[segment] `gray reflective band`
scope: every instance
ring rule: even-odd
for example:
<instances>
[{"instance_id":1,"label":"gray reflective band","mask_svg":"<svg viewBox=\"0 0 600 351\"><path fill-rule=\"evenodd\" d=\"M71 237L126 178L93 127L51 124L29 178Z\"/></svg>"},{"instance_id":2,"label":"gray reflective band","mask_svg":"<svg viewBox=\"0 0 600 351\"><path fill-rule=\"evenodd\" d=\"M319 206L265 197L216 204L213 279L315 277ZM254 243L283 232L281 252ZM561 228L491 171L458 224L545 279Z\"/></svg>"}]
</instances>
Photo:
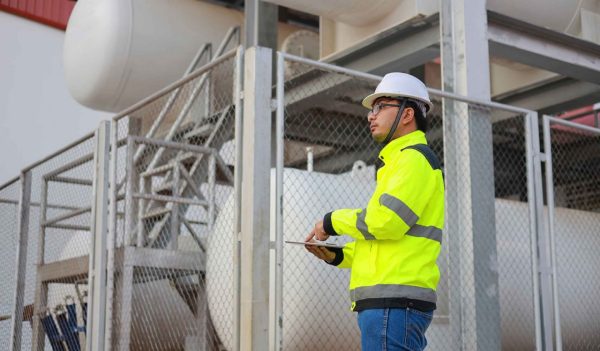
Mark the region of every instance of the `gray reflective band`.
<instances>
[{"instance_id":1,"label":"gray reflective band","mask_svg":"<svg viewBox=\"0 0 600 351\"><path fill-rule=\"evenodd\" d=\"M416 224L410 228L406 234L407 235L426 238L437 241L441 244L442 240L442 230L436 227L432 226L423 226Z\"/></svg>"},{"instance_id":2,"label":"gray reflective band","mask_svg":"<svg viewBox=\"0 0 600 351\"><path fill-rule=\"evenodd\" d=\"M367 210L363 209L357 216L356 226L359 231L361 232L365 239L366 240L374 240L376 239L373 235L369 233L367 225L365 221L366 214Z\"/></svg>"},{"instance_id":3,"label":"gray reflective band","mask_svg":"<svg viewBox=\"0 0 600 351\"><path fill-rule=\"evenodd\" d=\"M379 199L379 203L393 211L397 215L410 227L416 224L419 218L405 203L398 199L390 195L386 194L382 194Z\"/></svg>"},{"instance_id":4,"label":"gray reflective band","mask_svg":"<svg viewBox=\"0 0 600 351\"><path fill-rule=\"evenodd\" d=\"M407 285L393 284L381 284L372 286L360 287L350 290L351 301L354 302L365 299L376 298L406 298L436 303L437 298L435 291L431 289Z\"/></svg>"}]
</instances>

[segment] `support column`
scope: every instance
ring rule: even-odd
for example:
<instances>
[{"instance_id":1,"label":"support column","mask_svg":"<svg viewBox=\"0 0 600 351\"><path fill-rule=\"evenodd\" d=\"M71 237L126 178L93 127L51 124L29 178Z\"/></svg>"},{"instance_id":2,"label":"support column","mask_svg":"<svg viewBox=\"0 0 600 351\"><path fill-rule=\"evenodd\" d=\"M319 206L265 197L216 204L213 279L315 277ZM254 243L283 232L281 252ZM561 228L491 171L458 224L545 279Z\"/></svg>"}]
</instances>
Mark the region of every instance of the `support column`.
<instances>
[{"instance_id":1,"label":"support column","mask_svg":"<svg viewBox=\"0 0 600 351\"><path fill-rule=\"evenodd\" d=\"M446 184L446 214L448 241L450 252L450 322L456 349L467 350L500 350L501 341L497 260L496 247L492 128L489 113L484 109L444 99L444 125ZM485 2L474 0L450 0L441 2L441 29L442 73L444 90L486 101L490 100L489 61L487 31L487 18Z\"/></svg>"},{"instance_id":2,"label":"support column","mask_svg":"<svg viewBox=\"0 0 600 351\"><path fill-rule=\"evenodd\" d=\"M110 122L104 120L96 132L96 149L94 155L94 171L91 234L89 257L88 288L90 293L88 301L86 334L86 351L105 350L106 286L107 245L108 229L109 162L110 140Z\"/></svg>"},{"instance_id":3,"label":"support column","mask_svg":"<svg viewBox=\"0 0 600 351\"><path fill-rule=\"evenodd\" d=\"M246 0L244 5L245 11L245 26L244 47L248 48L255 46L260 46L273 49L277 48L278 9L278 6L261 0Z\"/></svg>"},{"instance_id":4,"label":"support column","mask_svg":"<svg viewBox=\"0 0 600 351\"><path fill-rule=\"evenodd\" d=\"M271 112L272 50L260 47L248 48L245 55L243 141L244 159L243 157L241 232L241 251L240 350L269 350L269 300L270 186L271 161L269 156L271 148Z\"/></svg>"},{"instance_id":5,"label":"support column","mask_svg":"<svg viewBox=\"0 0 600 351\"><path fill-rule=\"evenodd\" d=\"M9 350L14 351L21 350L24 300L26 266L28 247L30 206L31 192L31 170L26 170L21 173L20 178L20 192L18 210L19 208L18 222L17 226L18 230L18 244L16 259L16 270L15 291L12 309L11 336Z\"/></svg>"}]
</instances>

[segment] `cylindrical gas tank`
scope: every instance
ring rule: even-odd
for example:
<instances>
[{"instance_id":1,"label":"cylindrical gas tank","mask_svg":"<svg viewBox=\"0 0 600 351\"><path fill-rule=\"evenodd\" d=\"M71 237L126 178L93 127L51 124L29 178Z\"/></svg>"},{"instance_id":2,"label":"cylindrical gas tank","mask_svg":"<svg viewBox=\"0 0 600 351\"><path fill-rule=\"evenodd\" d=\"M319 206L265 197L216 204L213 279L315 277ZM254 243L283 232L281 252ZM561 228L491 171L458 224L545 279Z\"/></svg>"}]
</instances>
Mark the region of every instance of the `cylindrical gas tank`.
<instances>
[{"instance_id":1,"label":"cylindrical gas tank","mask_svg":"<svg viewBox=\"0 0 600 351\"><path fill-rule=\"evenodd\" d=\"M230 27L242 25L244 16L242 12L196 0L78 0L67 26L64 47L64 63L66 79L69 91L78 102L93 109L115 112L124 109L181 77L200 47L211 42L215 51Z\"/></svg>"}]
</instances>

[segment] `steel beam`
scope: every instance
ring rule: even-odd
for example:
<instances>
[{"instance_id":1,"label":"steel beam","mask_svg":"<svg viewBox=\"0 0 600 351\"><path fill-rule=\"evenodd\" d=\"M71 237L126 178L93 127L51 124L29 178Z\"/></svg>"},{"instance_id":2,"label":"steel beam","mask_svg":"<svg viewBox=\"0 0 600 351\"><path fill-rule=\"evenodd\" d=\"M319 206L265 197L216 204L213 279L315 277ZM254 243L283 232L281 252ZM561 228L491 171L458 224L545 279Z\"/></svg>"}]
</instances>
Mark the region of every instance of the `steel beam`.
<instances>
[{"instance_id":1,"label":"steel beam","mask_svg":"<svg viewBox=\"0 0 600 351\"><path fill-rule=\"evenodd\" d=\"M382 32L354 46L333 55L324 58L323 61L356 70L376 74L384 74L391 71L403 71L407 73L409 69L419 66L440 56L439 41L439 15L436 14L425 18L417 17L390 29Z\"/></svg>"},{"instance_id":2,"label":"steel beam","mask_svg":"<svg viewBox=\"0 0 600 351\"><path fill-rule=\"evenodd\" d=\"M488 35L490 51L494 56L498 56L570 77L583 81L600 84L600 45L595 44L575 37L542 28L502 15L491 12L489 14Z\"/></svg>"},{"instance_id":3,"label":"steel beam","mask_svg":"<svg viewBox=\"0 0 600 351\"><path fill-rule=\"evenodd\" d=\"M244 156L243 163L241 229L241 275L240 350L269 350L269 296L270 194L271 159L265 155L271 155L271 114L272 50L260 47L248 48L245 54L243 144Z\"/></svg>"}]
</instances>

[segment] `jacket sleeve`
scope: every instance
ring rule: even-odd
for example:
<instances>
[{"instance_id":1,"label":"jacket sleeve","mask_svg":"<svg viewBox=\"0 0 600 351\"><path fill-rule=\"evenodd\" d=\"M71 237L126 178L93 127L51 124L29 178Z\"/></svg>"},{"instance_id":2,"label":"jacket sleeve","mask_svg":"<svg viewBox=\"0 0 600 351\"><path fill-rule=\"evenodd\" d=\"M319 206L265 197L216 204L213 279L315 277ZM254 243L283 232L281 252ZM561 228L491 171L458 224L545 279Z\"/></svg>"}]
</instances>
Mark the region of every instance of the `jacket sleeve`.
<instances>
[{"instance_id":1,"label":"jacket sleeve","mask_svg":"<svg viewBox=\"0 0 600 351\"><path fill-rule=\"evenodd\" d=\"M355 242L348 242L343 248L339 249L328 249L336 253L335 259L328 264L335 266L339 268L351 268L353 260L354 252Z\"/></svg>"},{"instance_id":2,"label":"jacket sleeve","mask_svg":"<svg viewBox=\"0 0 600 351\"><path fill-rule=\"evenodd\" d=\"M402 152L406 154L402 157L386 171L386 177L378 182L375 192L364 209L340 209L327 214L324 219L324 229L330 235L348 235L357 240L399 240L405 235L407 231L417 223L434 191L435 187L434 173L427 161L418 151L408 149Z\"/></svg>"}]
</instances>

